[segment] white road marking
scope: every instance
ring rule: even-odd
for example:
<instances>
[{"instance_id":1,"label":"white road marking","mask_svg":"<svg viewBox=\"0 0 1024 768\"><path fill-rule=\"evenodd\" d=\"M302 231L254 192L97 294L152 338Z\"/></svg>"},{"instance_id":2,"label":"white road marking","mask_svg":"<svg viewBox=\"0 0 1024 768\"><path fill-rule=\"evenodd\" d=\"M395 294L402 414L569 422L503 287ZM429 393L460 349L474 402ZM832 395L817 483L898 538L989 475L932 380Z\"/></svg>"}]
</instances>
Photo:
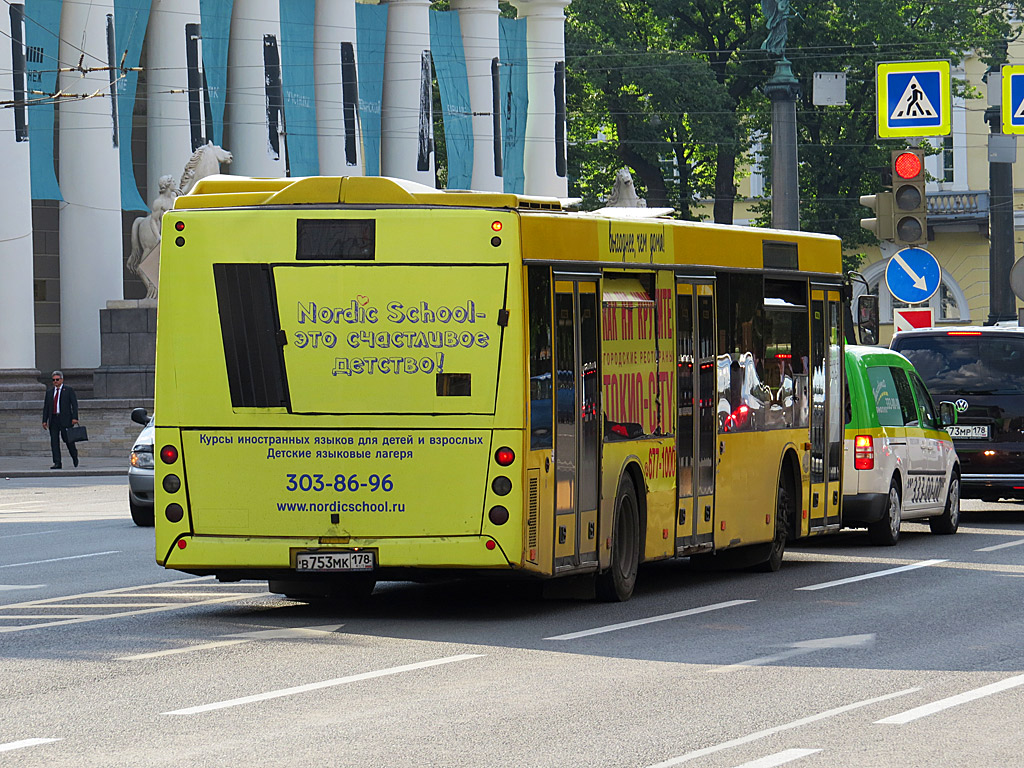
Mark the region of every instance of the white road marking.
<instances>
[{"instance_id":1,"label":"white road marking","mask_svg":"<svg viewBox=\"0 0 1024 768\"><path fill-rule=\"evenodd\" d=\"M37 620L43 618L38 615L22 615L0 614L0 621L9 620ZM61 614L57 615L49 615L44 618L51 619L69 619L84 618L88 615L82 614Z\"/></svg>"},{"instance_id":2,"label":"white road marking","mask_svg":"<svg viewBox=\"0 0 1024 768\"><path fill-rule=\"evenodd\" d=\"M0 592L5 591L11 591L29 589L37 589L46 587L47 585L43 584L25 585L14 585L0 584Z\"/></svg>"},{"instance_id":3,"label":"white road marking","mask_svg":"<svg viewBox=\"0 0 1024 768\"><path fill-rule=\"evenodd\" d=\"M920 688L914 687L832 709L788 723L752 733L723 743L704 748L649 766L649 768L669 768L708 755L771 736L777 733L796 728L815 722L842 714L856 709L917 692Z\"/></svg>"},{"instance_id":4,"label":"white road marking","mask_svg":"<svg viewBox=\"0 0 1024 768\"><path fill-rule=\"evenodd\" d=\"M737 768L773 768L822 751L821 749L804 749L794 748L748 762L736 767Z\"/></svg>"},{"instance_id":5,"label":"white road marking","mask_svg":"<svg viewBox=\"0 0 1024 768\"><path fill-rule=\"evenodd\" d=\"M977 552L989 552L1016 546L1024 545L1024 537L1016 540L1000 544L973 550Z\"/></svg>"},{"instance_id":6,"label":"white road marking","mask_svg":"<svg viewBox=\"0 0 1024 768\"><path fill-rule=\"evenodd\" d=\"M304 637L318 637L335 632L344 625L341 624L304 627L288 627L227 634L223 637L240 639L211 642L197 645L142 654L119 658L118 660L136 660L154 658L195 651L235 645L258 640L292 639Z\"/></svg>"},{"instance_id":7,"label":"white road marking","mask_svg":"<svg viewBox=\"0 0 1024 768\"><path fill-rule=\"evenodd\" d=\"M243 599L235 596L212 599L188 603L180 603L165 605L158 607L139 610L120 611L112 614L103 614L80 618L52 621L46 621L36 624L13 627L6 627L0 628L0 634L17 632L48 627L82 623L169 611L195 606L207 605L235 601ZM63 607L76 607L72 605ZM13 606L5 606L9 608Z\"/></svg>"},{"instance_id":8,"label":"white road marking","mask_svg":"<svg viewBox=\"0 0 1024 768\"><path fill-rule=\"evenodd\" d=\"M43 564L62 561L87 558L112 554L117 554L121 551L105 551L103 552L91 553L87 554L48 559L42 560L0 565L0 568L6 568L33 565Z\"/></svg>"},{"instance_id":9,"label":"white road marking","mask_svg":"<svg viewBox=\"0 0 1024 768\"><path fill-rule=\"evenodd\" d=\"M650 624L727 608L748 603L757 602L754 600L734 600L701 607L625 622L544 638L546 640L568 640Z\"/></svg>"},{"instance_id":10,"label":"white road marking","mask_svg":"<svg viewBox=\"0 0 1024 768\"><path fill-rule=\"evenodd\" d=\"M933 702L875 722L878 724L905 724L921 718L926 717L949 708L1013 688L1024 685L1024 674L1022 674L960 694Z\"/></svg>"},{"instance_id":11,"label":"white road marking","mask_svg":"<svg viewBox=\"0 0 1024 768\"><path fill-rule=\"evenodd\" d=\"M873 643L876 634L863 634L842 637L826 638L795 642L790 644L790 650L781 652L775 655L760 657L737 663L714 668L709 672L716 673L724 673L740 670L784 660L792 657L826 649L862 647Z\"/></svg>"},{"instance_id":12,"label":"white road marking","mask_svg":"<svg viewBox=\"0 0 1024 768\"><path fill-rule=\"evenodd\" d=\"M354 682L386 676L477 658L483 658L483 654L462 654L454 656L410 664L313 683L224 701L161 713L167 715L190 715L293 695Z\"/></svg>"},{"instance_id":13,"label":"white road marking","mask_svg":"<svg viewBox=\"0 0 1024 768\"><path fill-rule=\"evenodd\" d=\"M10 534L0 535L0 539L20 537L41 535L53 533L58 532L55 530L49 530L45 531L33 532L26 533L14 534Z\"/></svg>"},{"instance_id":14,"label":"white road marking","mask_svg":"<svg viewBox=\"0 0 1024 768\"><path fill-rule=\"evenodd\" d=\"M58 741L61 739L47 738L31 738L18 741L0 744L0 752L10 751L16 749L34 746Z\"/></svg>"},{"instance_id":15,"label":"white road marking","mask_svg":"<svg viewBox=\"0 0 1024 768\"><path fill-rule=\"evenodd\" d=\"M917 569L947 562L945 559L933 559L895 568L865 574L858 576L797 588L797 591L814 591L885 576Z\"/></svg>"}]
</instances>

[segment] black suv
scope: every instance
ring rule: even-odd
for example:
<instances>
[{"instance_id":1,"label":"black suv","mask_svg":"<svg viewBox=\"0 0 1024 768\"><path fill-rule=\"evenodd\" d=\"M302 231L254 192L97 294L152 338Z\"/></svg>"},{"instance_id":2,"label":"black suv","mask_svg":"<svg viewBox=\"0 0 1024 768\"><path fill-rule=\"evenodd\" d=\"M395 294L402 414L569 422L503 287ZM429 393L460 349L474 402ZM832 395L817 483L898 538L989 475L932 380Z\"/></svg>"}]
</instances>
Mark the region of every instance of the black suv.
<instances>
[{"instance_id":1,"label":"black suv","mask_svg":"<svg viewBox=\"0 0 1024 768\"><path fill-rule=\"evenodd\" d=\"M897 333L890 346L911 360L935 399L953 401L959 414L957 424L948 428L961 463L961 495L991 501L1001 498L1024 499L1024 328L1013 326L972 327L916 329Z\"/></svg>"}]
</instances>

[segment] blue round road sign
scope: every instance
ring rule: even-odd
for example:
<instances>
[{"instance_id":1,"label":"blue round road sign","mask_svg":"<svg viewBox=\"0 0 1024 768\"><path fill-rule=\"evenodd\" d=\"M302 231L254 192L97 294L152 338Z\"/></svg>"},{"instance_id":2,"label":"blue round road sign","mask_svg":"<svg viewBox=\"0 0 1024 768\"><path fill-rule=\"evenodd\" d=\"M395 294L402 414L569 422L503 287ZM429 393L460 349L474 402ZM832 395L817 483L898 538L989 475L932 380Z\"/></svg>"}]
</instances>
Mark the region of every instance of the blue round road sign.
<instances>
[{"instance_id":1,"label":"blue round road sign","mask_svg":"<svg viewBox=\"0 0 1024 768\"><path fill-rule=\"evenodd\" d=\"M909 247L898 251L888 262L885 273L886 284L894 298L908 304L918 304L929 300L938 288L941 281L941 272L937 261L931 253L923 248Z\"/></svg>"}]
</instances>

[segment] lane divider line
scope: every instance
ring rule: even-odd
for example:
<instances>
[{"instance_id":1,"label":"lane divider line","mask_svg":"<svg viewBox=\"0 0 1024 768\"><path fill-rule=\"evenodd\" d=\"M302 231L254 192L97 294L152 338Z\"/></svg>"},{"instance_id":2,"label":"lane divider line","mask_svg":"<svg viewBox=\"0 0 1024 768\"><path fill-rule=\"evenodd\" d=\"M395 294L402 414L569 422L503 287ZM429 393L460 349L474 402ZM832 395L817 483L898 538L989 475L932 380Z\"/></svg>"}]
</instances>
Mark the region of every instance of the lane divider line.
<instances>
[{"instance_id":1,"label":"lane divider line","mask_svg":"<svg viewBox=\"0 0 1024 768\"><path fill-rule=\"evenodd\" d=\"M796 591L813 591L886 576L931 566L949 561L945 559L932 559L908 565L828 582L796 588Z\"/></svg>"},{"instance_id":2,"label":"lane divider line","mask_svg":"<svg viewBox=\"0 0 1024 768\"><path fill-rule=\"evenodd\" d=\"M808 749L794 748L748 762L736 767L737 768L773 768L822 751L822 749Z\"/></svg>"},{"instance_id":3,"label":"lane divider line","mask_svg":"<svg viewBox=\"0 0 1024 768\"><path fill-rule=\"evenodd\" d=\"M1024 545L1024 537L1016 540L995 545L973 550L976 552L990 552L1016 546Z\"/></svg>"},{"instance_id":4,"label":"lane divider line","mask_svg":"<svg viewBox=\"0 0 1024 768\"><path fill-rule=\"evenodd\" d=\"M43 564L51 563L61 561L80 559L119 553L121 551L105 551L95 553L47 559L43 560L33 561L0 565L0 568L7 568Z\"/></svg>"},{"instance_id":5,"label":"lane divider line","mask_svg":"<svg viewBox=\"0 0 1024 768\"><path fill-rule=\"evenodd\" d=\"M484 654L462 654L454 656L420 662L313 683L238 698L214 703L165 712L161 714L177 716L195 714L293 695L354 682L398 674L471 659L482 658Z\"/></svg>"},{"instance_id":6,"label":"lane divider line","mask_svg":"<svg viewBox=\"0 0 1024 768\"><path fill-rule=\"evenodd\" d=\"M54 738L30 738L13 742L9 742L4 744L0 744L0 752L2 752L54 742L61 740Z\"/></svg>"},{"instance_id":7,"label":"lane divider line","mask_svg":"<svg viewBox=\"0 0 1024 768\"><path fill-rule=\"evenodd\" d=\"M940 700L876 721L875 724L889 724L902 725L937 713L956 706L1019 686L1024 685L1024 674L1022 674L991 684Z\"/></svg>"},{"instance_id":8,"label":"lane divider line","mask_svg":"<svg viewBox=\"0 0 1024 768\"><path fill-rule=\"evenodd\" d=\"M652 765L647 768L669 768L708 755L771 736L775 734L846 713L867 706L910 694L922 690L918 687L914 687L838 707L788 723L759 731L722 743L690 752L680 756Z\"/></svg>"},{"instance_id":9,"label":"lane divider line","mask_svg":"<svg viewBox=\"0 0 1024 768\"><path fill-rule=\"evenodd\" d=\"M640 619L559 635L543 638L547 640L569 640L650 624L727 608L739 605L756 602L756 600L741 599L729 601L691 609Z\"/></svg>"}]
</instances>

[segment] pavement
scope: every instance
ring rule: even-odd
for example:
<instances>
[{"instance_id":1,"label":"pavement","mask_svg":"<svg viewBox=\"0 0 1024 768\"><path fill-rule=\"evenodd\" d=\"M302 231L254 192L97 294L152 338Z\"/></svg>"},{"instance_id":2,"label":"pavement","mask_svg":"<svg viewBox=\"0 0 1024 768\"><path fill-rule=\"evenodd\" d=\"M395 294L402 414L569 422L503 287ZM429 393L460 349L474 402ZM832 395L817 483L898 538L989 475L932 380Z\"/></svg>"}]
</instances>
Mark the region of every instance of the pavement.
<instances>
[{"instance_id":1,"label":"pavement","mask_svg":"<svg viewBox=\"0 0 1024 768\"><path fill-rule=\"evenodd\" d=\"M79 467L75 468L70 458L64 453L62 469L50 469L53 460L45 449L38 456L22 457L0 456L0 479L35 477L94 476L109 476L128 475L128 457L80 457Z\"/></svg>"}]
</instances>

